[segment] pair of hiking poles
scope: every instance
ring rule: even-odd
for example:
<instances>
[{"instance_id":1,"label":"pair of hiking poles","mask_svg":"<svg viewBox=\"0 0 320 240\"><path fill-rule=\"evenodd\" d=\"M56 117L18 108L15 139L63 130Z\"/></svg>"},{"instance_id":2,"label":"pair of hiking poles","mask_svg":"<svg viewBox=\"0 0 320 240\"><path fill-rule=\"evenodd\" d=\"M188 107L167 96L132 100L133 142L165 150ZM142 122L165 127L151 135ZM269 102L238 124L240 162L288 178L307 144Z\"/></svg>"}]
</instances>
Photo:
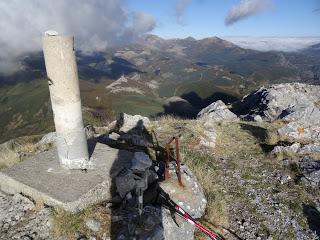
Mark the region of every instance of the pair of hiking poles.
<instances>
[{"instance_id":1,"label":"pair of hiking poles","mask_svg":"<svg viewBox=\"0 0 320 240\"><path fill-rule=\"evenodd\" d=\"M175 222L177 223L175 220L174 213L178 214L180 216L185 220L196 227L199 230L205 234L210 238L213 240L221 240L222 238L217 234L213 232L197 222L190 214L183 209L170 198L169 195L160 188L158 190L158 194L157 203L169 209Z\"/></svg>"},{"instance_id":2,"label":"pair of hiking poles","mask_svg":"<svg viewBox=\"0 0 320 240\"><path fill-rule=\"evenodd\" d=\"M170 210L172 216L177 225L179 224L175 221L174 212L180 216L185 220L194 226L199 230L208 236L211 240L221 240L222 238L217 234L213 232L197 222L190 214L183 209L171 199L169 195L159 187L158 190L157 203L165 207ZM178 180L180 186L183 186L181 175L180 165L181 165L180 159L179 148L179 137L173 137L166 145L166 158L164 161L164 168L165 166L164 175L165 180L170 177L169 170L169 164L171 157L170 145L174 142L175 148L175 152L176 172ZM157 148L159 145L156 134L153 130L153 133L157 143Z\"/></svg>"}]
</instances>

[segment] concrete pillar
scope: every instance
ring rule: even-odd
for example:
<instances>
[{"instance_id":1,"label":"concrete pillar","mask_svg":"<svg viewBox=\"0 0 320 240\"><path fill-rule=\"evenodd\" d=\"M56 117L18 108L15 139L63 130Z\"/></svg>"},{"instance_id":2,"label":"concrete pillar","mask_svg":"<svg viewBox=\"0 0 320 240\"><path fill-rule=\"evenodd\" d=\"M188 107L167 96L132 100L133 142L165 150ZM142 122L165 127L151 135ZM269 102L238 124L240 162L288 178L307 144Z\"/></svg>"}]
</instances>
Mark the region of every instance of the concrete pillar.
<instances>
[{"instance_id":1,"label":"concrete pillar","mask_svg":"<svg viewBox=\"0 0 320 240\"><path fill-rule=\"evenodd\" d=\"M79 85L77 66L75 57L74 42L73 37L62 36L53 31L47 31L43 37L43 49L49 87L50 95L54 117L55 128L57 137L56 142L60 164L64 167L70 169L84 169L88 167L89 157L86 137L84 129L81 108L81 103Z\"/></svg>"}]
</instances>

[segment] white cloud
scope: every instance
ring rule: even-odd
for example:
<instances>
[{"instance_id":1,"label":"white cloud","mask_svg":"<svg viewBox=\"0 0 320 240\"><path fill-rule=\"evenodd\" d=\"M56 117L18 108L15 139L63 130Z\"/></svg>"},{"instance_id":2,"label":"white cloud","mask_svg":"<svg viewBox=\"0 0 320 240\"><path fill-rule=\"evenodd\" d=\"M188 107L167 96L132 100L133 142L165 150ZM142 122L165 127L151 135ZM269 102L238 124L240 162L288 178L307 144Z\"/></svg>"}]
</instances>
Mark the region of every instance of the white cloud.
<instances>
[{"instance_id":1,"label":"white cloud","mask_svg":"<svg viewBox=\"0 0 320 240\"><path fill-rule=\"evenodd\" d=\"M256 50L263 51L279 51L292 52L301 50L315 44L320 43L320 37L222 37L222 38L231 42L243 48Z\"/></svg>"},{"instance_id":2,"label":"white cloud","mask_svg":"<svg viewBox=\"0 0 320 240\"><path fill-rule=\"evenodd\" d=\"M76 40L76 47L85 51L93 51L102 50L107 47L125 43L130 41L144 33L151 31L155 26L155 21L154 17L142 12L131 12L125 9L126 0L53 0L0 0L0 7L1 11L0 18L0 71L13 71L17 67L15 59L19 56L23 54L41 49L41 35L47 30L55 30L62 34L74 35Z\"/></svg>"},{"instance_id":3,"label":"white cloud","mask_svg":"<svg viewBox=\"0 0 320 240\"><path fill-rule=\"evenodd\" d=\"M183 21L182 17L188 6L191 4L192 0L176 0L175 3L175 15L177 22L181 25L185 25L185 23Z\"/></svg>"},{"instance_id":4,"label":"white cloud","mask_svg":"<svg viewBox=\"0 0 320 240\"><path fill-rule=\"evenodd\" d=\"M228 25L234 24L236 22L243 19L257 14L268 9L272 4L272 0L240 0L239 4L235 5L232 6L227 15L225 19L225 24Z\"/></svg>"}]
</instances>

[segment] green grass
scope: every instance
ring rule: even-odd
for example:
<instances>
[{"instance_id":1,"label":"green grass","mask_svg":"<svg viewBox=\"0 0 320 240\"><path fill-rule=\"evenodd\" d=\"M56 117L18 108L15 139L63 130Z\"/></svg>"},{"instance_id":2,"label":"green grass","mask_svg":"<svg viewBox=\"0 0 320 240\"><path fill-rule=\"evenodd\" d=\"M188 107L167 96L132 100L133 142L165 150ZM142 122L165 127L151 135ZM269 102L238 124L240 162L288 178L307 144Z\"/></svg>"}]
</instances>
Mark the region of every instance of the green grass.
<instances>
[{"instance_id":1,"label":"green grass","mask_svg":"<svg viewBox=\"0 0 320 240\"><path fill-rule=\"evenodd\" d=\"M19 136L28 135L32 135L51 131L53 124L51 111L49 107L49 95L47 83L44 79L40 79L27 83L19 83L13 86L0 88L0 94L2 101L0 108L0 122L3 127L0 130L0 142L2 142Z\"/></svg>"},{"instance_id":2,"label":"green grass","mask_svg":"<svg viewBox=\"0 0 320 240\"><path fill-rule=\"evenodd\" d=\"M53 225L51 229L53 237L56 239L76 239L75 234L86 236L96 236L97 239L102 239L103 235L107 232L107 236L111 234L109 232L111 224L111 218L110 211L105 207L99 205L95 205L77 213L70 213L65 211L61 209L57 209L53 210L52 215ZM94 233L86 227L86 220L90 218L95 219L101 223L100 232Z\"/></svg>"},{"instance_id":3,"label":"green grass","mask_svg":"<svg viewBox=\"0 0 320 240\"><path fill-rule=\"evenodd\" d=\"M163 106L162 108L163 103L155 97L150 96L136 95L125 94L121 95L113 95L113 104L112 109L113 109L116 116L120 113L123 112L130 114L138 114L146 116L151 116L161 112L163 112Z\"/></svg>"}]
</instances>

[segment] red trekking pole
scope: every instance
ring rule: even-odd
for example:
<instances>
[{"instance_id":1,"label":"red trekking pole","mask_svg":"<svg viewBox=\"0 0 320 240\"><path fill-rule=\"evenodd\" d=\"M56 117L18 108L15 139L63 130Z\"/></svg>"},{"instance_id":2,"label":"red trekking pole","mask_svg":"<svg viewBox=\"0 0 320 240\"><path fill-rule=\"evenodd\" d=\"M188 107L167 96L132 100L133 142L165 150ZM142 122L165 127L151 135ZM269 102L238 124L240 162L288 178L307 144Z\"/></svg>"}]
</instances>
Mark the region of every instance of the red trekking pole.
<instances>
[{"instance_id":1,"label":"red trekking pole","mask_svg":"<svg viewBox=\"0 0 320 240\"><path fill-rule=\"evenodd\" d=\"M170 199L169 195L160 188L159 191L157 202L162 205L169 209L172 212L176 213L186 220L188 222L193 225L198 229L209 237L214 240L221 240L222 238L217 234L206 228L200 224L188 213L178 205L171 199Z\"/></svg>"}]
</instances>

